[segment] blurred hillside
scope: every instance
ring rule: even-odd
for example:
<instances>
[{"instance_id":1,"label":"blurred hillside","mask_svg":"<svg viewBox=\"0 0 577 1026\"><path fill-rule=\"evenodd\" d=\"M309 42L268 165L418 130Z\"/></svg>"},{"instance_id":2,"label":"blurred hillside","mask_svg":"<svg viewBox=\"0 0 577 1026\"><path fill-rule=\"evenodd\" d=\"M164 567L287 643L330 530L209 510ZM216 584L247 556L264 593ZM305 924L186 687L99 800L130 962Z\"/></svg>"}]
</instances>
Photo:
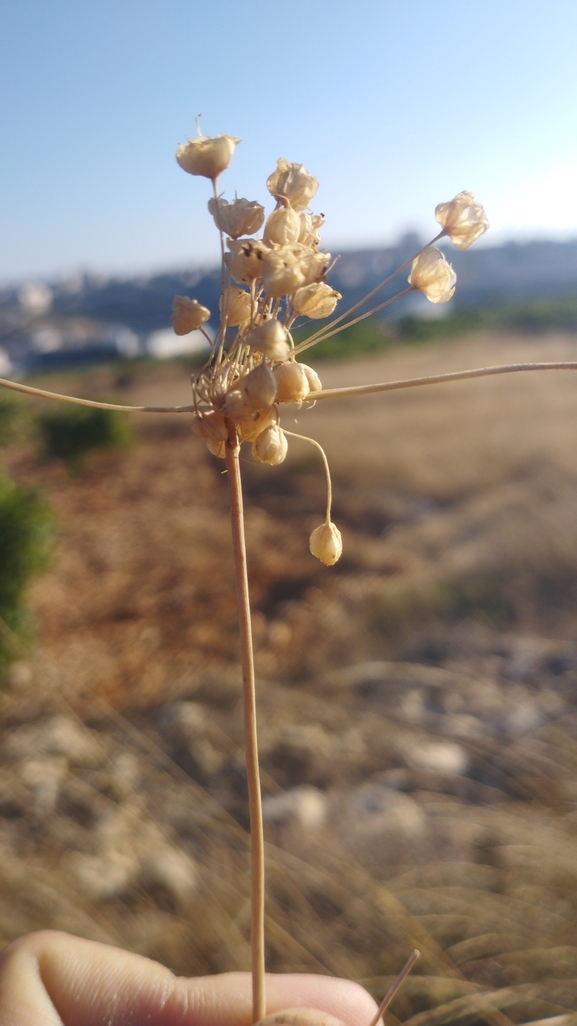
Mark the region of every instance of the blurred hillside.
<instances>
[{"instance_id":1,"label":"blurred hillside","mask_svg":"<svg viewBox=\"0 0 577 1026\"><path fill-rule=\"evenodd\" d=\"M27 282L13 288L0 290L0 355L0 377L2 360L21 374L37 369L54 369L66 363L95 363L141 355L171 355L170 312L175 294L193 295L211 310L217 312L220 289L220 270L199 269L125 279L85 275L50 283ZM495 306L498 312L503 304L531 305L542 300L554 301L577 298L577 242L531 241L461 252L447 245L447 254L457 273L459 284L455 298L445 307L432 306L420 295L409 296L381 314L394 322L411 315L420 319L443 318ZM359 300L413 255L425 241L410 233L393 247L342 253L330 275L330 283L342 293L341 312ZM381 301L403 288L405 273L382 292ZM544 327L569 327L564 321L558 326L554 313ZM382 343L382 335L373 328L374 344ZM191 340L191 348L204 345L202 338ZM341 351L345 350L347 340L340 338ZM496 327L508 327L497 318Z\"/></svg>"},{"instance_id":2,"label":"blurred hillside","mask_svg":"<svg viewBox=\"0 0 577 1026\"><path fill-rule=\"evenodd\" d=\"M308 554L307 536L323 517L324 487L321 463L312 448L291 438L287 463L275 468L243 463L252 600L256 633L260 735L268 842L268 962L272 970L325 972L359 978L379 998L414 946L424 955L394 1006L390 1022L424 1026L524 1023L577 1010L577 532L574 519L577 493L575 376L570 372L487 379L323 404L297 412L298 430L321 440L334 473L335 520L343 532L344 556L335 568L324 568ZM136 417L137 443L132 449L93 454L82 476L71 477L58 461L40 463L33 442L20 438L5 450L9 470L22 484L42 486L58 517L61 535L57 559L31 592L39 643L12 666L3 700L0 776L0 938L5 941L28 929L51 925L158 957L178 972L200 973L248 967L248 866L237 638L226 480L185 417ZM435 373L503 361L576 358L577 336L478 335L425 348L396 348L376 357L318 366L325 387ZM111 368L52 380L52 387L85 395L108 394L138 403L187 401L187 369L166 363L117 373ZM290 429L296 416L285 410L282 423Z\"/></svg>"}]
</instances>

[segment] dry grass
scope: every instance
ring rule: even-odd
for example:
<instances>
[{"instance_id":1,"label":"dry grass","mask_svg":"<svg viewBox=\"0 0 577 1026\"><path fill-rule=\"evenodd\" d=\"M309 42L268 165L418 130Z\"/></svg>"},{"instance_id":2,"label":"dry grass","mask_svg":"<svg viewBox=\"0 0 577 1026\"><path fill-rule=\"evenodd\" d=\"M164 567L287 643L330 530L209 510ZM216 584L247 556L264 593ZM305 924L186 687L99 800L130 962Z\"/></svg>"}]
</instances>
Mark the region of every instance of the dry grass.
<instances>
[{"instance_id":1,"label":"dry grass","mask_svg":"<svg viewBox=\"0 0 577 1026\"><path fill-rule=\"evenodd\" d=\"M306 552L308 531L322 520L323 478L315 456L295 441L282 468L245 466L260 695L261 743L270 846L269 968L328 972L363 979L379 997L414 945L423 950L423 962L394 1005L394 1015L416 1024L494 1021L493 1006L520 1022L577 1008L577 684L576 379L570 373L511 376L322 405L298 415L298 428L323 442L335 473L335 520L342 529L346 553L336 569L321 568ZM248 966L247 844L232 567L223 469L190 434L186 420L159 418L138 421L139 443L131 451L93 456L83 478L72 481L58 464L38 465L31 449L16 447L8 454L12 471L23 480L43 481L63 530L57 560L32 593L40 643L34 657L15 667L4 700L1 805L0 932L4 941L34 927L52 925L143 951L186 973ZM576 340L560 337L534 341L489 337L320 368L326 387L514 360L573 358ZM144 374L122 384L127 401L187 402L187 383L166 367L155 382ZM103 370L80 384L85 393L110 393L114 383Z\"/></svg>"}]
</instances>

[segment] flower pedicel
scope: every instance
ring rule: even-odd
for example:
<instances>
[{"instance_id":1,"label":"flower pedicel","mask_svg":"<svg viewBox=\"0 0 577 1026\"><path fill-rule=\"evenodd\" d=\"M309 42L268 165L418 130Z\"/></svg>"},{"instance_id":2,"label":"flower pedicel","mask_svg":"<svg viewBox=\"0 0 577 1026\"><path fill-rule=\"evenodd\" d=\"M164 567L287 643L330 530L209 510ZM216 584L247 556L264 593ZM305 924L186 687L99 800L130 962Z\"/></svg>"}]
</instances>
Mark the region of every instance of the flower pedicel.
<instances>
[{"instance_id":1,"label":"flower pedicel","mask_svg":"<svg viewBox=\"0 0 577 1026\"><path fill-rule=\"evenodd\" d=\"M452 200L438 205L434 215L442 228L432 241L355 305L296 344L292 332L299 318L323 319L332 315L341 296L325 281L332 258L319 248L323 216L308 209L320 185L302 165L280 158L266 185L277 204L265 220L262 204L241 198L228 203L217 191L218 178L230 164L238 138L227 135L204 137L198 128L198 136L177 148L176 159L185 172L210 179L214 190L208 206L221 236L222 276L219 326L213 339L203 328L212 314L193 297L175 297L172 318L176 334L202 330L211 346L209 359L192 380L192 405L176 407L129 407L70 397L0 378L0 385L17 391L81 405L132 412L192 414L195 433L205 440L210 453L227 461L243 687L246 766L250 822L251 864L251 960L253 991L253 1023L266 1018L264 943L264 849L256 724L255 682L239 456L242 444L249 444L255 461L275 466L285 460L289 437L307 441L319 450L327 480L327 501L324 521L311 532L309 550L327 567L336 563L342 552L341 533L331 519L331 483L327 457L318 442L282 428L280 410L283 404L323 400L519 371L565 369L577 370L577 362L516 364L460 371L428 377L323 390L317 371L297 359L304 350L379 311L409 292L420 291L433 303L446 303L455 291L456 275L442 252L432 244L447 236L459 250L468 248L489 227L485 212L469 192L461 192ZM306 1026L339 1022L321 1013L305 1009L280 1012L267 1017L265 1026ZM359 315L356 311L411 264L407 288ZM369 1026L375 1025L419 955L414 951ZM262 239L252 237L265 224Z\"/></svg>"}]
</instances>

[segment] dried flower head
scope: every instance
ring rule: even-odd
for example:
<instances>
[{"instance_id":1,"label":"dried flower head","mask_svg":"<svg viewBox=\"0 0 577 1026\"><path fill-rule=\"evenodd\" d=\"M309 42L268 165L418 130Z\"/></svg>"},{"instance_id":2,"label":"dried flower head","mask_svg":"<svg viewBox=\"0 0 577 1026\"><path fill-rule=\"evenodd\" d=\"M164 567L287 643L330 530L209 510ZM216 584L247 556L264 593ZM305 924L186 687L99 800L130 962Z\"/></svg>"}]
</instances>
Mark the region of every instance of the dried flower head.
<instances>
[{"instance_id":1,"label":"dried flower head","mask_svg":"<svg viewBox=\"0 0 577 1026\"><path fill-rule=\"evenodd\" d=\"M282 198L288 202L294 211L302 211L306 209L316 194L319 186L318 180L305 169L303 165L296 163L289 163L283 158L278 158L277 163L277 168L268 178L266 184L269 191L276 199Z\"/></svg>"},{"instance_id":2,"label":"dried flower head","mask_svg":"<svg viewBox=\"0 0 577 1026\"><path fill-rule=\"evenodd\" d=\"M249 321L251 314L251 298L250 294L242 289L229 286L219 300L219 312L223 318L226 310L227 325L230 327L236 327Z\"/></svg>"},{"instance_id":3,"label":"dried flower head","mask_svg":"<svg viewBox=\"0 0 577 1026\"><path fill-rule=\"evenodd\" d=\"M310 392L310 387L305 368L298 362L290 360L277 366L275 370L276 390L276 398L278 402L302 402Z\"/></svg>"},{"instance_id":4,"label":"dried flower head","mask_svg":"<svg viewBox=\"0 0 577 1026\"><path fill-rule=\"evenodd\" d=\"M312 531L309 540L309 545L311 553L327 566L332 566L338 561L342 553L342 538L339 530L331 521L327 521Z\"/></svg>"},{"instance_id":5,"label":"dried flower head","mask_svg":"<svg viewBox=\"0 0 577 1026\"><path fill-rule=\"evenodd\" d=\"M288 446L286 436L278 424L272 424L264 429L257 437L252 446L252 454L257 462L266 463L275 466L283 462L286 457Z\"/></svg>"},{"instance_id":6,"label":"dried flower head","mask_svg":"<svg viewBox=\"0 0 577 1026\"><path fill-rule=\"evenodd\" d=\"M467 191L462 191L450 201L438 204L435 210L435 217L455 246L459 249L468 249L489 227L489 222L482 205L476 201L471 193Z\"/></svg>"},{"instance_id":7,"label":"dried flower head","mask_svg":"<svg viewBox=\"0 0 577 1026\"><path fill-rule=\"evenodd\" d=\"M210 317L210 311L195 299L180 296L176 296L173 302L171 319L173 324L174 330L177 335L184 335L200 328Z\"/></svg>"},{"instance_id":8,"label":"dried flower head","mask_svg":"<svg viewBox=\"0 0 577 1026\"><path fill-rule=\"evenodd\" d=\"M312 319L323 319L330 316L334 312L337 303L342 297L340 293L330 287L327 283L319 282L298 289L293 300L295 310L298 314L306 316Z\"/></svg>"},{"instance_id":9,"label":"dried flower head","mask_svg":"<svg viewBox=\"0 0 577 1026\"><path fill-rule=\"evenodd\" d=\"M435 247L426 247L413 261L408 281L413 288L422 292L431 302L436 304L448 302L454 294L456 282L456 275L451 265L447 262L443 253Z\"/></svg>"},{"instance_id":10,"label":"dried flower head","mask_svg":"<svg viewBox=\"0 0 577 1026\"><path fill-rule=\"evenodd\" d=\"M236 137L225 135L220 135L213 137L199 135L193 139L179 145L176 152L176 158L179 165L184 171L193 175L206 177L214 181L230 164L235 146L241 141Z\"/></svg>"},{"instance_id":11,"label":"dried flower head","mask_svg":"<svg viewBox=\"0 0 577 1026\"><path fill-rule=\"evenodd\" d=\"M208 202L208 208L214 219L217 228L235 240L242 236L251 235L260 230L264 220L264 207L255 201L250 201L244 198L237 199L230 203L224 199L212 197Z\"/></svg>"}]
</instances>

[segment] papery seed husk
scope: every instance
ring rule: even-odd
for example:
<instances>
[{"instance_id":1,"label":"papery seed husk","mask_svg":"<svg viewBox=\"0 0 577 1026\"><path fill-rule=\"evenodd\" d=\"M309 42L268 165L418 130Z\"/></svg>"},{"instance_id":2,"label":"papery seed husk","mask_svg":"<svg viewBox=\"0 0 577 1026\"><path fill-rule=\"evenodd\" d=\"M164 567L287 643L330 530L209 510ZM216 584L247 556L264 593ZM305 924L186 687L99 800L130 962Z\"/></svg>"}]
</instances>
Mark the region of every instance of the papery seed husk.
<instances>
[{"instance_id":1,"label":"papery seed husk","mask_svg":"<svg viewBox=\"0 0 577 1026\"><path fill-rule=\"evenodd\" d=\"M334 565L338 560L342 553L342 538L339 529L331 522L326 522L312 531L309 540L309 545L311 553L325 565L330 566Z\"/></svg>"},{"instance_id":2,"label":"papery seed husk","mask_svg":"<svg viewBox=\"0 0 577 1026\"><path fill-rule=\"evenodd\" d=\"M300 215L289 207L283 207L272 212L268 217L266 221L263 236L263 240L270 245L275 244L282 246L289 244L298 242L301 231L301 226Z\"/></svg>"},{"instance_id":3,"label":"papery seed husk","mask_svg":"<svg viewBox=\"0 0 577 1026\"><path fill-rule=\"evenodd\" d=\"M294 163L289 163L282 157L277 160L277 168L268 178L266 184L269 191L275 197L282 197L287 200L295 211L302 211L307 208L316 193L319 186L318 180L306 170L302 164Z\"/></svg>"},{"instance_id":4,"label":"papery seed husk","mask_svg":"<svg viewBox=\"0 0 577 1026\"><path fill-rule=\"evenodd\" d=\"M293 304L296 313L314 319L323 319L330 316L334 312L337 303L343 296L325 282L318 282L298 289L293 298Z\"/></svg>"},{"instance_id":5,"label":"papery seed husk","mask_svg":"<svg viewBox=\"0 0 577 1026\"><path fill-rule=\"evenodd\" d=\"M210 439L207 439L206 442L207 447L210 453L218 458L225 459L226 457L226 444L224 441L216 442Z\"/></svg>"},{"instance_id":6,"label":"papery seed husk","mask_svg":"<svg viewBox=\"0 0 577 1026\"><path fill-rule=\"evenodd\" d=\"M264 219L264 207L255 201L250 201L244 198L240 198L230 203L221 197L217 199L213 196L208 202L208 208L213 217L217 228L225 233L235 240L242 236L255 234L262 226Z\"/></svg>"},{"instance_id":7,"label":"papery seed husk","mask_svg":"<svg viewBox=\"0 0 577 1026\"><path fill-rule=\"evenodd\" d=\"M270 248L263 242L259 240L252 240L240 241L228 240L227 245L230 252L225 255L225 262L234 280L240 283L251 283L262 276L265 258L270 252Z\"/></svg>"},{"instance_id":8,"label":"papery seed husk","mask_svg":"<svg viewBox=\"0 0 577 1026\"><path fill-rule=\"evenodd\" d=\"M251 315L251 298L250 294L241 289L232 286L225 290L225 295L227 315L227 325L231 327L238 326L248 321ZM224 311L223 296L219 301L219 308L222 318Z\"/></svg>"},{"instance_id":9,"label":"papery seed husk","mask_svg":"<svg viewBox=\"0 0 577 1026\"><path fill-rule=\"evenodd\" d=\"M273 405L277 390L277 380L275 375L267 364L261 363L247 374L240 381L240 391L253 410L265 409Z\"/></svg>"},{"instance_id":10,"label":"papery seed husk","mask_svg":"<svg viewBox=\"0 0 577 1026\"><path fill-rule=\"evenodd\" d=\"M228 432L223 414L218 411L212 410L197 416L192 426L193 432L206 439L209 439L215 442L226 441L228 437Z\"/></svg>"},{"instance_id":11,"label":"papery seed husk","mask_svg":"<svg viewBox=\"0 0 577 1026\"><path fill-rule=\"evenodd\" d=\"M462 191L450 201L438 204L435 210L435 217L457 249L468 249L489 227L489 223L483 206L475 200L473 195L467 191Z\"/></svg>"},{"instance_id":12,"label":"papery seed husk","mask_svg":"<svg viewBox=\"0 0 577 1026\"><path fill-rule=\"evenodd\" d=\"M273 353L279 345L287 345L288 332L280 322L276 319L270 319L253 329L246 339L247 344L256 351L262 353L265 357L274 358Z\"/></svg>"},{"instance_id":13,"label":"papery seed husk","mask_svg":"<svg viewBox=\"0 0 577 1026\"><path fill-rule=\"evenodd\" d=\"M308 381L310 392L322 391L322 384L318 373L311 367L302 363L300 365L305 373Z\"/></svg>"},{"instance_id":14,"label":"papery seed husk","mask_svg":"<svg viewBox=\"0 0 577 1026\"><path fill-rule=\"evenodd\" d=\"M196 299L180 296L175 296L172 307L172 313L171 318L174 330L177 335L184 335L200 328L210 317L210 310L199 303Z\"/></svg>"},{"instance_id":15,"label":"papery seed husk","mask_svg":"<svg viewBox=\"0 0 577 1026\"><path fill-rule=\"evenodd\" d=\"M273 424L263 430L252 444L252 452L253 456L257 462L266 463L272 465L277 465L284 461L286 457L288 446L286 437L278 425Z\"/></svg>"},{"instance_id":16,"label":"papery seed husk","mask_svg":"<svg viewBox=\"0 0 577 1026\"><path fill-rule=\"evenodd\" d=\"M302 402L311 390L306 373L302 365L292 360L275 367L274 375L276 382L276 402Z\"/></svg>"},{"instance_id":17,"label":"papery seed husk","mask_svg":"<svg viewBox=\"0 0 577 1026\"><path fill-rule=\"evenodd\" d=\"M240 141L237 137L222 135L211 137L201 135L178 146L176 153L176 159L182 169L193 175L206 177L213 180L229 166L235 147Z\"/></svg>"},{"instance_id":18,"label":"papery seed husk","mask_svg":"<svg viewBox=\"0 0 577 1026\"><path fill-rule=\"evenodd\" d=\"M238 425L238 429L243 441L255 441L262 432L268 427L275 422L277 415L276 407L270 407L272 408L255 411L247 418L239 420Z\"/></svg>"}]
</instances>

